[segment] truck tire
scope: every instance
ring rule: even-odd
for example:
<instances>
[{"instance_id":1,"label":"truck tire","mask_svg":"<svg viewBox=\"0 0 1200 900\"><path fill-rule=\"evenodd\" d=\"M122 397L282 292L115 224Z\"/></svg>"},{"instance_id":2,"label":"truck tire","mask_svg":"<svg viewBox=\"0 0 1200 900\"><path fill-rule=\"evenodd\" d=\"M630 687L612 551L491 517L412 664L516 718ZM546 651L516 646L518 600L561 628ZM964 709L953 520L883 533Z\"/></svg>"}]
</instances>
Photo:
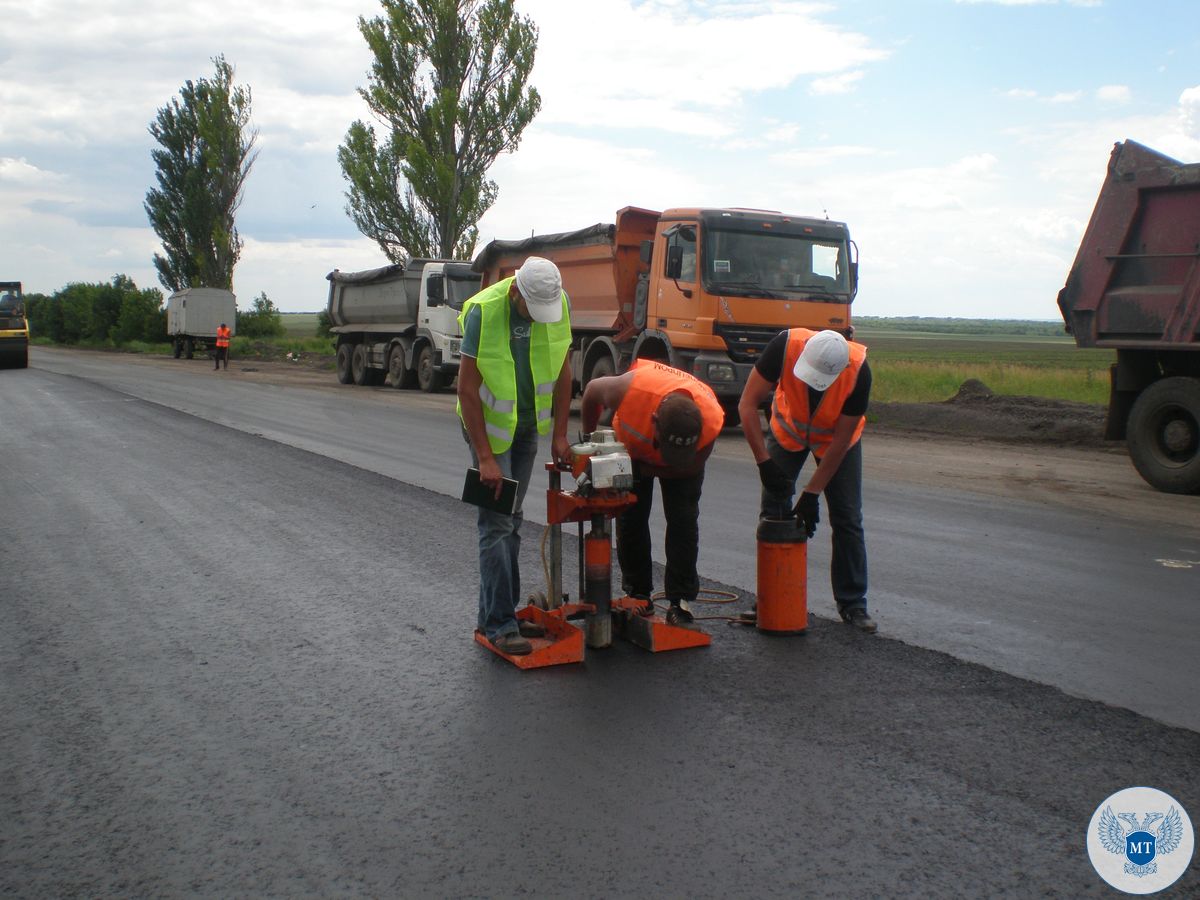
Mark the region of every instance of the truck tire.
<instances>
[{"instance_id":1,"label":"truck tire","mask_svg":"<svg viewBox=\"0 0 1200 900\"><path fill-rule=\"evenodd\" d=\"M178 359L181 357L183 348L181 340L179 338L175 338L173 342L173 358Z\"/></svg>"},{"instance_id":2,"label":"truck tire","mask_svg":"<svg viewBox=\"0 0 1200 900\"><path fill-rule=\"evenodd\" d=\"M1142 392L1131 409L1127 425L1127 446L1132 461L1139 474L1153 487L1164 492L1182 494L1200 493L1200 379L1191 377L1168 377L1155 382Z\"/></svg>"},{"instance_id":3,"label":"truck tire","mask_svg":"<svg viewBox=\"0 0 1200 900\"><path fill-rule=\"evenodd\" d=\"M194 350L193 339L190 337L185 337L183 345L185 359L190 360L194 358Z\"/></svg>"},{"instance_id":4,"label":"truck tire","mask_svg":"<svg viewBox=\"0 0 1200 900\"><path fill-rule=\"evenodd\" d=\"M595 360L588 375L587 380L589 382L597 378L610 376L615 374L615 367L611 356L605 354Z\"/></svg>"},{"instance_id":5,"label":"truck tire","mask_svg":"<svg viewBox=\"0 0 1200 900\"><path fill-rule=\"evenodd\" d=\"M339 383L344 384L351 384L353 380L352 363L352 358L354 347L353 343L343 342L338 345L336 353L336 372Z\"/></svg>"},{"instance_id":6,"label":"truck tire","mask_svg":"<svg viewBox=\"0 0 1200 900\"><path fill-rule=\"evenodd\" d=\"M353 348L351 359L351 367L353 382L359 386L366 386L370 384L370 371L367 365L367 354L366 347L362 344L356 344Z\"/></svg>"},{"instance_id":7,"label":"truck tire","mask_svg":"<svg viewBox=\"0 0 1200 900\"><path fill-rule=\"evenodd\" d=\"M410 389L416 385L417 374L413 369L406 366L404 347L396 343L389 352L389 373L392 377L394 386L398 389Z\"/></svg>"},{"instance_id":8,"label":"truck tire","mask_svg":"<svg viewBox=\"0 0 1200 900\"><path fill-rule=\"evenodd\" d=\"M433 393L442 390L445 384L444 376L434 368L434 352L432 346L426 344L421 347L418 355L417 370L417 379L420 389L428 393Z\"/></svg>"}]
</instances>

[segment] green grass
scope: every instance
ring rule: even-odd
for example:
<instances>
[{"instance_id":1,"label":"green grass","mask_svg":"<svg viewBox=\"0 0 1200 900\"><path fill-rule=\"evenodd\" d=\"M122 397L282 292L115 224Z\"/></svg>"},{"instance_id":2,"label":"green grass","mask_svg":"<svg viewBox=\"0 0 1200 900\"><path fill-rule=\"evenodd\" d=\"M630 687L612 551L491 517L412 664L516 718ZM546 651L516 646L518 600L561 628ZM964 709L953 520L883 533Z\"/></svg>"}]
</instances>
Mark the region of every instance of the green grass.
<instances>
[{"instance_id":1,"label":"green grass","mask_svg":"<svg viewBox=\"0 0 1200 900\"><path fill-rule=\"evenodd\" d=\"M318 312L310 313L281 313L280 317L288 338L310 338L315 336L318 322Z\"/></svg>"},{"instance_id":2,"label":"green grass","mask_svg":"<svg viewBox=\"0 0 1200 900\"><path fill-rule=\"evenodd\" d=\"M1109 386L1108 368L1115 360L1114 350L1077 349L1069 336L1054 333L1048 323L1024 323L1043 326L1027 334L1005 332L1002 323L987 323L978 329L981 333L922 331L891 327L889 320L856 320L856 339L867 346L874 378L871 399L883 402L940 402L953 396L964 381L976 378L997 394L1039 397L1106 405ZM922 320L926 328L936 328L938 320ZM962 327L956 320L949 320L955 328Z\"/></svg>"}]
</instances>

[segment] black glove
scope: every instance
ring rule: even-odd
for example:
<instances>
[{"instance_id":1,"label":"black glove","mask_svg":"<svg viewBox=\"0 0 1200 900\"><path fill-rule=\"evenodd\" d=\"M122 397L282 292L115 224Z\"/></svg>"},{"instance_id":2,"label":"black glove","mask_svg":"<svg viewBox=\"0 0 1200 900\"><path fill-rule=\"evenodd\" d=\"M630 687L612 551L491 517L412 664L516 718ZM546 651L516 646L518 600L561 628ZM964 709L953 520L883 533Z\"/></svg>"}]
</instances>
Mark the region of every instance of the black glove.
<instances>
[{"instance_id":1,"label":"black glove","mask_svg":"<svg viewBox=\"0 0 1200 900\"><path fill-rule=\"evenodd\" d=\"M786 475L770 457L757 464L760 480L763 487L769 494L787 496L791 491L792 486Z\"/></svg>"},{"instance_id":2,"label":"black glove","mask_svg":"<svg viewBox=\"0 0 1200 900\"><path fill-rule=\"evenodd\" d=\"M807 538L812 538L816 532L816 527L820 520L819 511L819 494L805 491L801 493L793 511L796 517L798 526L805 531Z\"/></svg>"}]
</instances>

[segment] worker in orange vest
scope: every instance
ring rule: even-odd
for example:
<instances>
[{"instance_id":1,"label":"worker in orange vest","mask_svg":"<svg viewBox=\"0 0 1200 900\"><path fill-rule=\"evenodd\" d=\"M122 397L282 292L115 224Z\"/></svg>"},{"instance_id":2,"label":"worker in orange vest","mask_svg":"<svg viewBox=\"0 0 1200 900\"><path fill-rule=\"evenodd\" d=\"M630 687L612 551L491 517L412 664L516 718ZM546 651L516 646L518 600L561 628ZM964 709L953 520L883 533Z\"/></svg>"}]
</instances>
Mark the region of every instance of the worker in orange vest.
<instances>
[{"instance_id":1,"label":"worker in orange vest","mask_svg":"<svg viewBox=\"0 0 1200 900\"><path fill-rule=\"evenodd\" d=\"M875 633L877 625L867 611L867 562L862 513L862 438L872 379L865 346L848 342L839 332L793 328L780 333L767 344L749 375L738 406L744 435L758 466L761 484L760 517L783 519L793 514L809 539L814 536L819 519L819 496L824 493L832 532L831 583L841 620L863 632ZM817 463L793 508L792 499L800 472L811 452ZM771 419L765 436L758 409L772 396ZM756 622L756 612L742 613L742 621Z\"/></svg>"},{"instance_id":2,"label":"worker in orange vest","mask_svg":"<svg viewBox=\"0 0 1200 900\"><path fill-rule=\"evenodd\" d=\"M216 334L216 346L215 365L214 370L220 369L222 360L223 360L225 369L228 369L228 358L231 335L231 329L227 327L226 323L222 322L218 328Z\"/></svg>"},{"instance_id":3,"label":"worker in orange vest","mask_svg":"<svg viewBox=\"0 0 1200 900\"><path fill-rule=\"evenodd\" d=\"M616 525L618 558L625 595L647 601L646 613L652 613L652 566L649 526L656 477L659 481L666 523L664 587L669 606L666 618L669 624L693 628L694 618L688 605L698 594L699 505L706 462L723 427L725 413L712 390L694 376L655 360L639 360L624 375L599 377L588 382L582 397L581 422L584 432L595 430L604 409L614 410L613 430L632 458L636 504L620 513Z\"/></svg>"}]
</instances>

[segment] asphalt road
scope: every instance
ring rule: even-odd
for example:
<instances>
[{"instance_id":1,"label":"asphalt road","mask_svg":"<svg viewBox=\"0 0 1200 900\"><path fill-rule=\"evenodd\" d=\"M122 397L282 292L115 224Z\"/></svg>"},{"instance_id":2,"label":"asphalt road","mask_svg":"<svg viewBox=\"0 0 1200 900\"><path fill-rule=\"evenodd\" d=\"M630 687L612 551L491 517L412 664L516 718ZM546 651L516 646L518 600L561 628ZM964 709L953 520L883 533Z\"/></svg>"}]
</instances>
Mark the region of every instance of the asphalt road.
<instances>
[{"instance_id":1,"label":"asphalt road","mask_svg":"<svg viewBox=\"0 0 1200 900\"><path fill-rule=\"evenodd\" d=\"M906 621L935 617L953 607L935 577L951 571L963 622L977 602L1022 611L1089 607L1091 565L1074 564L1053 580L1001 595L972 595L990 583L1035 582L1071 548L1072 520L1037 506L1006 507L957 493L938 498L903 486L873 485L868 513L875 580L882 635L861 636L818 615L805 638L773 638L714 623L712 648L654 656L622 643L576 667L519 673L470 641L476 584L473 515L452 497L465 461L453 428L428 433L413 422L444 421L445 398L413 396L399 416L394 392L329 393L245 384L191 365L150 381L112 363L75 363L35 352L33 369L0 373L1 541L0 628L0 892L20 896L1109 896L1083 851L1087 823L1100 800L1129 785L1153 784L1200 816L1200 733L1159 720L1195 717L1194 609L1186 580L1174 590L1174 675L1135 689L1174 697L1156 718L1065 692L1050 678L1022 678L894 638ZM754 599L735 522L746 502L735 449L721 447L706 484L704 533L722 535L701 556L708 585ZM1075 526L1118 581L1127 543L1191 540L1120 522L1111 535L1098 523ZM925 624L987 654L1029 638L990 622ZM973 532L1028 556L1004 568L970 552ZM1078 652L1050 639L1026 652L1053 671ZM537 528L529 528L521 558L528 581L539 571ZM1110 662L1157 672L1172 665L1129 651ZM1164 896L1200 893L1197 862ZM1156 572L1149 567L1132 576L1149 595ZM1083 642L1104 626L1080 616ZM1157 597L1139 598L1139 613L1159 610ZM413 448L434 450L414 467Z\"/></svg>"}]
</instances>

